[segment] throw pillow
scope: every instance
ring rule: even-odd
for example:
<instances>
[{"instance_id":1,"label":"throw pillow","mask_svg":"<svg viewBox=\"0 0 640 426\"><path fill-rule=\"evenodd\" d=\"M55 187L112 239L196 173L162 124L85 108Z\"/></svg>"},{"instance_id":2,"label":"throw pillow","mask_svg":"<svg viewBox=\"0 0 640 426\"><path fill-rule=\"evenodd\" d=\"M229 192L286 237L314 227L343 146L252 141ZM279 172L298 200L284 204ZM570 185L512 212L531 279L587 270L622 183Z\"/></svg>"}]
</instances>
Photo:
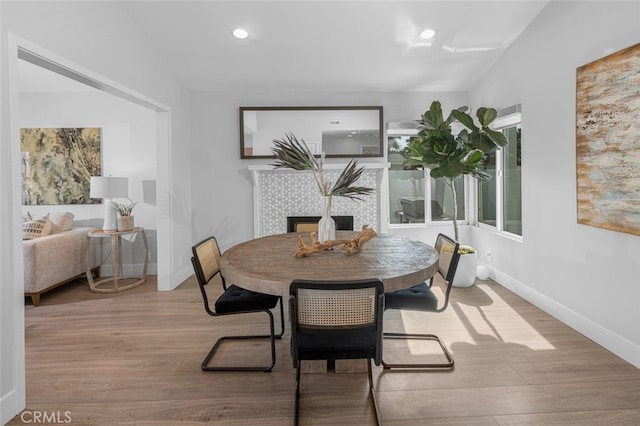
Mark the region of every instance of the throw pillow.
<instances>
[{"instance_id":1,"label":"throw pillow","mask_svg":"<svg viewBox=\"0 0 640 426\"><path fill-rule=\"evenodd\" d=\"M49 216L51 223L51 229L50 234L54 234L67 231L71 229L71 226L74 219L74 214L70 212L57 212L55 213L51 213Z\"/></svg>"},{"instance_id":2,"label":"throw pillow","mask_svg":"<svg viewBox=\"0 0 640 426\"><path fill-rule=\"evenodd\" d=\"M23 240L29 240L50 234L51 228L51 223L49 219L49 215L47 214L39 218L34 218L31 214L32 220L23 223L22 229L23 235Z\"/></svg>"}]
</instances>

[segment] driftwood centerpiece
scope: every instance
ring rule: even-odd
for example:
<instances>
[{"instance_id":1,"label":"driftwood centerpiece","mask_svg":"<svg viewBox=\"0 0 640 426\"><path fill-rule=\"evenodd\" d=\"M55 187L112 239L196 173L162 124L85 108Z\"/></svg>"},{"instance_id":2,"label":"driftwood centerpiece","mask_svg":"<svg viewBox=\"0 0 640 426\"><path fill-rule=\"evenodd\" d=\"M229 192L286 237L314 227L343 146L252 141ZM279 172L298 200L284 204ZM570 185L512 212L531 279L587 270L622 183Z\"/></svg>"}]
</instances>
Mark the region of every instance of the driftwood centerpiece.
<instances>
[{"instance_id":1,"label":"driftwood centerpiece","mask_svg":"<svg viewBox=\"0 0 640 426\"><path fill-rule=\"evenodd\" d=\"M306 257L313 253L327 250L333 247L338 246L345 251L347 255L351 255L355 251L360 251L366 242L376 236L376 232L366 225L363 225L362 229L353 240L328 240L322 243L319 242L317 238L317 232L311 232L312 245L305 244L303 234L298 235L298 243L299 249L295 252L295 257Z\"/></svg>"}]
</instances>

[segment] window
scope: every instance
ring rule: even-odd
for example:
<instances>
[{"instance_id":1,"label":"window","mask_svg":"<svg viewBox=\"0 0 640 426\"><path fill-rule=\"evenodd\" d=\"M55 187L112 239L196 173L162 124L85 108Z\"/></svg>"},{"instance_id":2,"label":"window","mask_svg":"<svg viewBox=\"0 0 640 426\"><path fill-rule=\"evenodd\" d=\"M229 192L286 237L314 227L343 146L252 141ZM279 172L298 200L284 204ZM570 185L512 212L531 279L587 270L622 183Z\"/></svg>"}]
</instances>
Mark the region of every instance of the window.
<instances>
[{"instance_id":1,"label":"window","mask_svg":"<svg viewBox=\"0 0 640 426\"><path fill-rule=\"evenodd\" d=\"M389 212L390 224L415 223L423 223L452 220L452 196L450 188L440 179L430 179L429 170L425 170L403 166L403 162L409 155L409 145L412 131L404 131L405 134L395 134L390 128L388 139L388 158L390 163L389 176ZM466 219L464 200L464 177L460 177L456 182L456 190L458 197L458 220ZM425 200L431 200L427 204Z\"/></svg>"},{"instance_id":2,"label":"window","mask_svg":"<svg viewBox=\"0 0 640 426\"><path fill-rule=\"evenodd\" d=\"M508 145L486 156L486 171L493 177L487 181L478 181L477 192L478 205L477 214L479 224L485 225L507 233L522 236L521 179L521 123L520 104L509 109L506 113L502 111L492 127L496 130L501 130L508 140Z\"/></svg>"},{"instance_id":3,"label":"window","mask_svg":"<svg viewBox=\"0 0 640 426\"><path fill-rule=\"evenodd\" d=\"M389 215L391 224L404 223L425 223L425 174L423 170L412 168L405 168L402 163L409 155L409 149L410 135L390 135L388 138L388 158L390 163L389 176Z\"/></svg>"}]
</instances>

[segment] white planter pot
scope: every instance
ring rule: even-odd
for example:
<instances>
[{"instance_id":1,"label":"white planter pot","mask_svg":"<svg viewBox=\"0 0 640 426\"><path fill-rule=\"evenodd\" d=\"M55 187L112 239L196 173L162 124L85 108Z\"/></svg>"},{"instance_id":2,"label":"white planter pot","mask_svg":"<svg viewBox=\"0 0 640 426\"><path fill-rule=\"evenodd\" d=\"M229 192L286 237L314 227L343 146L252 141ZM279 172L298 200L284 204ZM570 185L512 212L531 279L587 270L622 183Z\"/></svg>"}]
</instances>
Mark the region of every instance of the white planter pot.
<instances>
[{"instance_id":1,"label":"white planter pot","mask_svg":"<svg viewBox=\"0 0 640 426\"><path fill-rule=\"evenodd\" d=\"M477 252L463 255L460 256L453 283L453 287L469 287L473 285L476 277L478 258Z\"/></svg>"}]
</instances>

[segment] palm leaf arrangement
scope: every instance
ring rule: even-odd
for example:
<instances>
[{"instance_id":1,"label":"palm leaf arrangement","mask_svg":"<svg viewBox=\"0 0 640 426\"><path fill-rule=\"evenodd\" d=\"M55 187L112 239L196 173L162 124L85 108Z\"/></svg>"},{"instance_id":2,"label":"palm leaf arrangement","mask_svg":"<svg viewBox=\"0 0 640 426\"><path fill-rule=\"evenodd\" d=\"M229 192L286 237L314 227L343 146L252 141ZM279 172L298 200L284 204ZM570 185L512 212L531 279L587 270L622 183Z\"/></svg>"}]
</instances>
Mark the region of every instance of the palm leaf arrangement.
<instances>
[{"instance_id":1,"label":"palm leaf arrangement","mask_svg":"<svg viewBox=\"0 0 640 426\"><path fill-rule=\"evenodd\" d=\"M324 162L324 152L318 162L303 139L298 140L292 133L287 133L284 138L273 140L274 146L271 150L276 158L275 162L271 165L277 168L290 168L296 170L311 170L313 174L322 196L338 196L345 197L355 200L362 200L362 196L373 193L375 189L355 185L355 183L360 177L364 171L364 167L358 167L357 161L352 159L343 170L333 185L327 178L324 172L323 166Z\"/></svg>"}]
</instances>

